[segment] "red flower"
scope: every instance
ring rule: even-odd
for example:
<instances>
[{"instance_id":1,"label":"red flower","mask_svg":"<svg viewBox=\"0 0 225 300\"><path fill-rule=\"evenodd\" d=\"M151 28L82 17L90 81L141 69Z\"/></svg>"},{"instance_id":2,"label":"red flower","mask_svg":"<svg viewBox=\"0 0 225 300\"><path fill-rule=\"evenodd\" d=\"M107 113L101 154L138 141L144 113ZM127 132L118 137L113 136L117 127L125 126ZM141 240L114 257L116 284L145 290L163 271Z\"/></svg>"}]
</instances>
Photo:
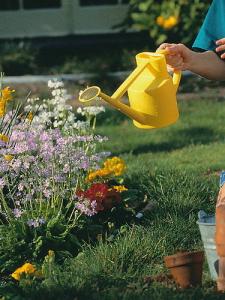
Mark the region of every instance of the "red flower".
<instances>
[{"instance_id":1,"label":"red flower","mask_svg":"<svg viewBox=\"0 0 225 300\"><path fill-rule=\"evenodd\" d=\"M92 201L94 201L94 200L98 202L99 201L103 201L107 195L108 191L109 188L107 184L101 183L95 183L91 185L91 186L87 191L86 189L85 196L88 198Z\"/></svg>"},{"instance_id":2,"label":"red flower","mask_svg":"<svg viewBox=\"0 0 225 300\"><path fill-rule=\"evenodd\" d=\"M121 199L121 197L120 193L113 189L109 191L108 190L107 197L104 199L103 204L105 210L106 210L110 209L119 203L120 203Z\"/></svg>"},{"instance_id":3,"label":"red flower","mask_svg":"<svg viewBox=\"0 0 225 300\"><path fill-rule=\"evenodd\" d=\"M76 196L80 198L84 196L84 191L80 190L77 190L76 192Z\"/></svg>"},{"instance_id":4,"label":"red flower","mask_svg":"<svg viewBox=\"0 0 225 300\"><path fill-rule=\"evenodd\" d=\"M93 183L86 191L78 190L75 194L79 197L85 198L90 200L90 202L96 201L97 205L96 206L96 211L101 211L110 209L121 201L121 198L120 193L113 189L109 190L109 186L107 184L103 183Z\"/></svg>"}]
</instances>

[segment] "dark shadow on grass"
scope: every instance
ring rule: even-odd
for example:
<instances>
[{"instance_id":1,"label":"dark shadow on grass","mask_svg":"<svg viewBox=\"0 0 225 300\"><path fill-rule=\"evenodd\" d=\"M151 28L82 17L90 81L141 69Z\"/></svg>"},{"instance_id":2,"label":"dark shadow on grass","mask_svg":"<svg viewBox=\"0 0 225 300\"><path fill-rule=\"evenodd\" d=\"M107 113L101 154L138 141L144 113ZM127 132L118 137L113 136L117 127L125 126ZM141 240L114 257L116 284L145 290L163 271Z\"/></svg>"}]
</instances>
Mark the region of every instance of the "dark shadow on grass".
<instances>
[{"instance_id":1,"label":"dark shadow on grass","mask_svg":"<svg viewBox=\"0 0 225 300\"><path fill-rule=\"evenodd\" d=\"M153 152L153 153L160 152L169 152L186 147L192 145L198 145L202 144L204 145L209 144L218 140L218 136L213 129L205 127L194 127L186 129L178 130L173 133L173 135L169 134L168 139L169 140L159 143L151 143L143 145L141 145L133 149L132 153L133 155L137 155L142 153ZM127 151L122 152L125 153L129 151Z\"/></svg>"},{"instance_id":2,"label":"dark shadow on grass","mask_svg":"<svg viewBox=\"0 0 225 300\"><path fill-rule=\"evenodd\" d=\"M102 286L97 285L95 278L90 278L86 285L84 281L81 288L69 287L68 285L64 287L58 287L53 284L52 288L41 289L36 292L32 291L29 294L29 300L37 300L41 299L50 300L70 300L74 299L85 300L112 300L116 299L127 300L162 300L166 299L173 300L184 300L188 299L197 300L201 299L214 300L224 300L224 294L220 294L216 291L215 284L211 282L206 283L204 287L198 287L186 289L180 289L173 284L167 285L164 283L154 283L150 285L141 283L132 282L128 283L123 280L117 279L114 285L108 283L107 276L105 276L105 281ZM24 300L28 298L27 292L25 295L12 294L16 298L9 298L12 299ZM92 285L91 283L91 279L93 279Z\"/></svg>"}]
</instances>

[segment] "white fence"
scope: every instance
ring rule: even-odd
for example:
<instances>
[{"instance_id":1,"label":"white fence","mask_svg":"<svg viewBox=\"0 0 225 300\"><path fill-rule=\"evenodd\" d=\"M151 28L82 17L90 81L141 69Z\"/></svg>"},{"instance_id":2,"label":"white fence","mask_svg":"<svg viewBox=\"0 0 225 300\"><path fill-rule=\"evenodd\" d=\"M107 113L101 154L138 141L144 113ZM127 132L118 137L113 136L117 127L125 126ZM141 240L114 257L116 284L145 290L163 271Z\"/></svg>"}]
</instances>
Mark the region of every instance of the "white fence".
<instances>
[{"instance_id":1,"label":"white fence","mask_svg":"<svg viewBox=\"0 0 225 300\"><path fill-rule=\"evenodd\" d=\"M90 34L113 33L117 32L119 29L112 28L116 25L124 20L128 9L128 0L0 0L0 38L16 38L33 37L60 36L82 34Z\"/></svg>"}]
</instances>

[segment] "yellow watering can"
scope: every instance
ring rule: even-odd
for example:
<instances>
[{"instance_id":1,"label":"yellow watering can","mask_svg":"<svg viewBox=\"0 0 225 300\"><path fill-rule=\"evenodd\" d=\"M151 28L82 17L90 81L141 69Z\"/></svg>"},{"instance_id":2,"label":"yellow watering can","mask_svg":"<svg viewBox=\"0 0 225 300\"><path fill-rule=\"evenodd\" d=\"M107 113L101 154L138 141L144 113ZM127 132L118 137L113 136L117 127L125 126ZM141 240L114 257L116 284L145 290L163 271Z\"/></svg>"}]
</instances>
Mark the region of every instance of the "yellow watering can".
<instances>
[{"instance_id":1,"label":"yellow watering can","mask_svg":"<svg viewBox=\"0 0 225 300\"><path fill-rule=\"evenodd\" d=\"M143 52L136 55L137 67L120 86L113 94L111 97L101 92L100 88L96 86L89 87L82 92L79 96L80 102L85 102L93 100L97 97L100 97L117 109L132 119L135 126L146 129L165 127L173 123L178 119L179 115L176 98L176 94L179 84L181 76L181 71L175 71L172 78L167 70L165 57L166 51L164 50L160 50L156 53L148 52ZM129 106L120 101L121 98L127 91L130 104Z\"/></svg>"}]
</instances>

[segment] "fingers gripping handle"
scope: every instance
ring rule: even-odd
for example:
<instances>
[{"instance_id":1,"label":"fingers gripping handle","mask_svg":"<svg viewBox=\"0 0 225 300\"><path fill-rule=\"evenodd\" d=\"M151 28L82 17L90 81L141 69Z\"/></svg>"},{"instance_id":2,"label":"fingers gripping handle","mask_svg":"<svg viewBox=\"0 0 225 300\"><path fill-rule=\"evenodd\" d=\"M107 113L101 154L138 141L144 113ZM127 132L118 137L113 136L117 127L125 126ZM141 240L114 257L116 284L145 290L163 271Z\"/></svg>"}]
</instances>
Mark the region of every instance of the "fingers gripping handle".
<instances>
[{"instance_id":1,"label":"fingers gripping handle","mask_svg":"<svg viewBox=\"0 0 225 300\"><path fill-rule=\"evenodd\" d=\"M181 77L181 71L175 70L173 74L173 83L176 89L177 92L177 88L178 89Z\"/></svg>"},{"instance_id":2,"label":"fingers gripping handle","mask_svg":"<svg viewBox=\"0 0 225 300\"><path fill-rule=\"evenodd\" d=\"M178 89L181 77L181 71L175 70L173 76L173 83L176 89L177 92L177 88ZM165 55L165 56L169 54L169 51L166 49L159 49L155 52L157 53Z\"/></svg>"}]
</instances>

